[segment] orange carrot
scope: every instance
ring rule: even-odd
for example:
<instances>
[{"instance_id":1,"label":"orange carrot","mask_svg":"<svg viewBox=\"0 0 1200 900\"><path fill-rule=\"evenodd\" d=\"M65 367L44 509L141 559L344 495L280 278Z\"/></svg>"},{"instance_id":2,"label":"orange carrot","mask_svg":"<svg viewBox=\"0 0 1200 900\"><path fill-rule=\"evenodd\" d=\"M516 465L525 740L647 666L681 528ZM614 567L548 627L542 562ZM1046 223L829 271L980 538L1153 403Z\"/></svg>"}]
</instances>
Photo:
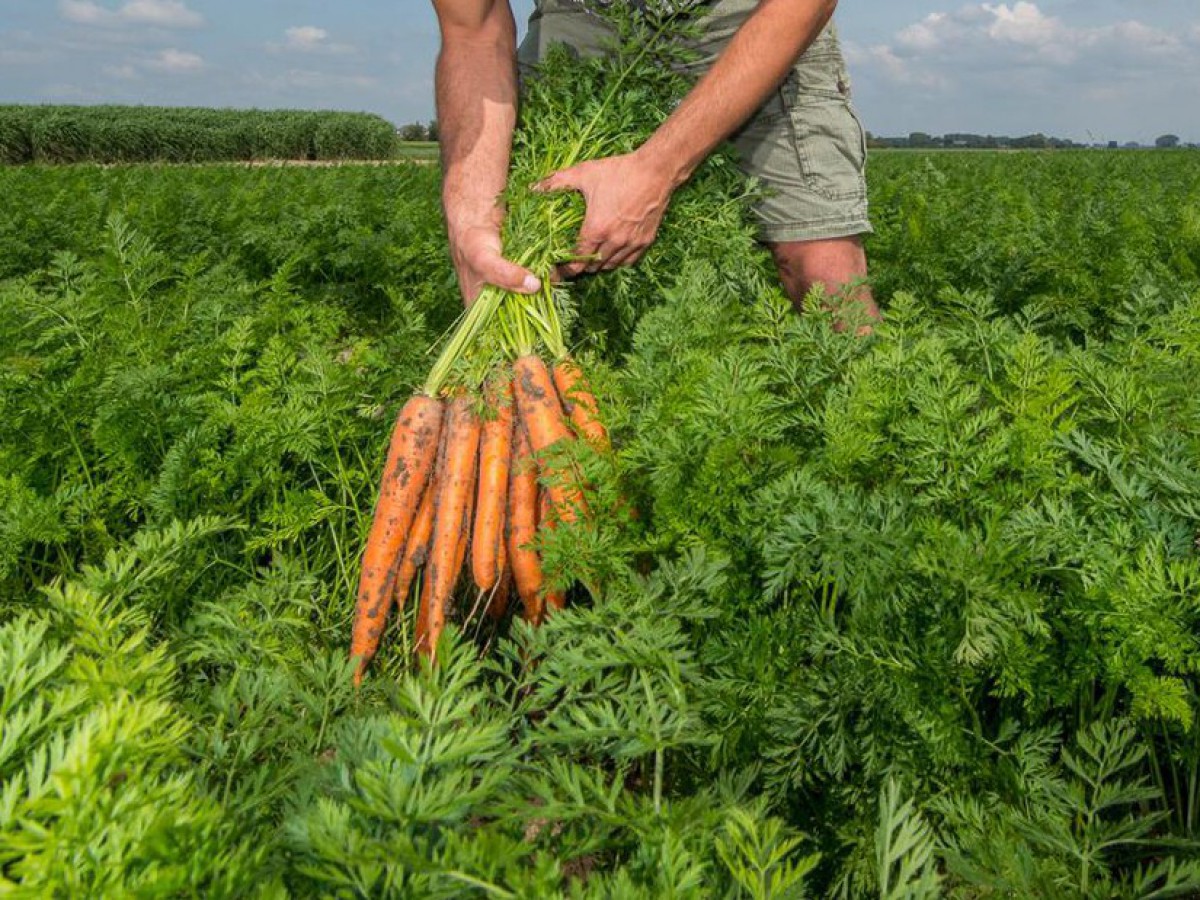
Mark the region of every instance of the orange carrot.
<instances>
[{"instance_id":1,"label":"orange carrot","mask_svg":"<svg viewBox=\"0 0 1200 900\"><path fill-rule=\"evenodd\" d=\"M553 519L553 510L549 492L544 489L539 492L539 520L538 527L539 531L550 529L556 524ZM544 593L543 616L551 609L563 609L566 604L566 596L565 591L547 589Z\"/></svg>"},{"instance_id":2,"label":"orange carrot","mask_svg":"<svg viewBox=\"0 0 1200 900\"><path fill-rule=\"evenodd\" d=\"M547 590L546 594L545 603L542 607L542 617L550 610L563 610L566 606L566 594L565 590Z\"/></svg>"},{"instance_id":3,"label":"orange carrot","mask_svg":"<svg viewBox=\"0 0 1200 900\"><path fill-rule=\"evenodd\" d=\"M606 450L610 447L607 430L599 418L597 401L586 381L578 364L569 357L565 357L555 364L553 372L554 381L565 409L577 431L597 449Z\"/></svg>"},{"instance_id":4,"label":"orange carrot","mask_svg":"<svg viewBox=\"0 0 1200 900\"><path fill-rule=\"evenodd\" d=\"M564 609L566 605L566 592L561 590L546 591L544 600L545 610L553 609L558 610Z\"/></svg>"},{"instance_id":5,"label":"orange carrot","mask_svg":"<svg viewBox=\"0 0 1200 900\"><path fill-rule=\"evenodd\" d=\"M456 572L455 580L461 571L466 558L466 554L470 539L470 513L467 516L467 526L459 536L459 543L455 555L454 571Z\"/></svg>"},{"instance_id":6,"label":"orange carrot","mask_svg":"<svg viewBox=\"0 0 1200 900\"><path fill-rule=\"evenodd\" d=\"M418 651L427 639L430 617L430 606L427 596L429 560L433 550L442 481L444 481L446 445L449 435L449 415L447 411L438 450L432 482L434 486L433 503L434 524L427 542L422 583L414 625L414 650Z\"/></svg>"},{"instance_id":7,"label":"orange carrot","mask_svg":"<svg viewBox=\"0 0 1200 900\"><path fill-rule=\"evenodd\" d=\"M379 496L364 550L352 633L351 656L369 660L377 650L391 598L396 569L395 562L405 544L433 471L443 419L443 405L432 397L418 395L411 398L400 412L393 428Z\"/></svg>"},{"instance_id":8,"label":"orange carrot","mask_svg":"<svg viewBox=\"0 0 1200 900\"><path fill-rule=\"evenodd\" d=\"M394 590L393 597L398 609L402 611L407 599L410 587L417 571L426 562L435 516L435 499L437 487L437 475L435 471L411 531L409 540L399 564Z\"/></svg>"},{"instance_id":9,"label":"orange carrot","mask_svg":"<svg viewBox=\"0 0 1200 900\"><path fill-rule=\"evenodd\" d=\"M542 601L541 594L543 579L541 564L537 553L532 546L536 536L538 507L538 492L537 473L531 454L528 436L523 428L518 428L514 446L514 455L511 467L508 503L508 561L519 596L522 601L524 619L536 624L542 619Z\"/></svg>"},{"instance_id":10,"label":"orange carrot","mask_svg":"<svg viewBox=\"0 0 1200 900\"><path fill-rule=\"evenodd\" d=\"M364 640L365 649L359 656L359 663L354 676L355 686L360 685L367 666L378 650L384 625L393 605L400 611L404 609L410 588L417 571L424 562L427 554L434 518L434 498L436 490L436 471L425 491L402 555L396 562L393 589L382 613L378 618L379 623Z\"/></svg>"},{"instance_id":11,"label":"orange carrot","mask_svg":"<svg viewBox=\"0 0 1200 900\"><path fill-rule=\"evenodd\" d=\"M415 634L415 646L418 652L434 658L438 641L444 628L448 604L462 564L466 537L470 531L480 431L480 423L472 407L472 399L460 395L450 402L446 420L446 433L435 499L436 510Z\"/></svg>"},{"instance_id":12,"label":"orange carrot","mask_svg":"<svg viewBox=\"0 0 1200 900\"><path fill-rule=\"evenodd\" d=\"M480 463L476 512L472 542L472 575L480 592L490 592L496 586L500 572L499 556L504 540L503 527L507 501L509 470L512 456L513 413L511 378L504 378L489 386L488 405L495 410L495 417L483 423L480 447Z\"/></svg>"},{"instance_id":13,"label":"orange carrot","mask_svg":"<svg viewBox=\"0 0 1200 900\"><path fill-rule=\"evenodd\" d=\"M492 593L487 599L487 607L484 612L494 623L504 618L504 613L509 611L509 601L512 597L512 573L508 568L508 563L505 562L504 567L500 572L500 576L496 582L496 587L492 588Z\"/></svg>"},{"instance_id":14,"label":"orange carrot","mask_svg":"<svg viewBox=\"0 0 1200 900\"><path fill-rule=\"evenodd\" d=\"M487 599L487 607L484 611L487 617L496 622L503 618L509 607L509 597L512 592L512 573L509 568L508 536L505 531L507 525L503 523L500 527L500 545L497 554L496 567L498 574ZM505 499L508 499L508 491L505 491Z\"/></svg>"},{"instance_id":15,"label":"orange carrot","mask_svg":"<svg viewBox=\"0 0 1200 900\"><path fill-rule=\"evenodd\" d=\"M514 364L514 391L521 422L527 432L533 454L540 454L563 441L571 439L571 433L565 421L562 407L550 373L543 361L534 354L520 357ZM563 522L573 522L579 513L585 511L582 494L577 485L565 483L558 476L551 478L548 488L557 519Z\"/></svg>"},{"instance_id":16,"label":"orange carrot","mask_svg":"<svg viewBox=\"0 0 1200 900\"><path fill-rule=\"evenodd\" d=\"M535 355L525 355L514 363L514 390L521 420L529 436L531 449L535 454L542 452L559 441L570 438L570 432L564 421L562 407L551 376L544 362Z\"/></svg>"}]
</instances>

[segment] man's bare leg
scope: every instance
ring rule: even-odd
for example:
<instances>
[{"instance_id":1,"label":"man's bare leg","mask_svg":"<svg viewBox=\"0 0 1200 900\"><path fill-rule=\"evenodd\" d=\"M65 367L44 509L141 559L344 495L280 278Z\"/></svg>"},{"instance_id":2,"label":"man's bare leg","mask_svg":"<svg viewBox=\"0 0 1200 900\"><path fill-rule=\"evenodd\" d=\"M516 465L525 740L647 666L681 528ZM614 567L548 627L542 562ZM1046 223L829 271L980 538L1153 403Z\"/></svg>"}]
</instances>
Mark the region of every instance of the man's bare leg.
<instances>
[{"instance_id":1,"label":"man's bare leg","mask_svg":"<svg viewBox=\"0 0 1200 900\"><path fill-rule=\"evenodd\" d=\"M785 290L798 309L809 292L815 285L821 284L835 311L844 309L856 318L862 316L872 320L879 320L881 315L865 280L867 275L867 260L861 239L856 236L833 239L771 243L767 245L771 251ZM869 325L860 328L859 333L869 333L870 329Z\"/></svg>"}]
</instances>

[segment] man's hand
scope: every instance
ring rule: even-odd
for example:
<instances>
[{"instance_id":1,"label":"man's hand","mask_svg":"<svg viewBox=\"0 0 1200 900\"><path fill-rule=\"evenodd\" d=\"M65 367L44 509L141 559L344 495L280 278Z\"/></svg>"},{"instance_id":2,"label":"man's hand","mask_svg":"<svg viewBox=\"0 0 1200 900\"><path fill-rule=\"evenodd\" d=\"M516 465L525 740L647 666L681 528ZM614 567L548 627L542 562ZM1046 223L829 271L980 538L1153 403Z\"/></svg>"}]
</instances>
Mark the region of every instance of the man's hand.
<instances>
[{"instance_id":1,"label":"man's hand","mask_svg":"<svg viewBox=\"0 0 1200 900\"><path fill-rule=\"evenodd\" d=\"M560 265L557 272L564 277L572 277L582 272L596 272L636 263L655 238L675 185L673 174L641 150L633 153L585 162L553 174L534 186L537 191L575 190L582 194L586 204L585 218L578 237L576 252L578 257L590 257Z\"/></svg>"},{"instance_id":2,"label":"man's hand","mask_svg":"<svg viewBox=\"0 0 1200 900\"><path fill-rule=\"evenodd\" d=\"M517 100L515 26L508 0L433 0L443 41L436 69L436 94L443 173L443 202L451 252L465 306L471 306L486 283L523 294L537 291L541 285L531 273L502 258L500 232L504 212L497 202L505 189Z\"/></svg>"},{"instance_id":3,"label":"man's hand","mask_svg":"<svg viewBox=\"0 0 1200 900\"><path fill-rule=\"evenodd\" d=\"M450 227L449 241L451 253L464 303L468 307L474 302L485 285L490 284L516 293L531 294L541 290L541 282L534 274L502 257L499 215L492 221Z\"/></svg>"}]
</instances>

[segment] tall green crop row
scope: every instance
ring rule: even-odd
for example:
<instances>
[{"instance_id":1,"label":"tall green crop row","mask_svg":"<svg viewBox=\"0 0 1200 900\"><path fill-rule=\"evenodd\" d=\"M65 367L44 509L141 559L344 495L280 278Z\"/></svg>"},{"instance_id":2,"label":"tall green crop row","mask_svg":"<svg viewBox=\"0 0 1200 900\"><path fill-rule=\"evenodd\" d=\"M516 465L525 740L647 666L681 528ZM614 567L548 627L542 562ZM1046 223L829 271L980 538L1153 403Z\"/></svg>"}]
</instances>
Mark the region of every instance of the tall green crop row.
<instances>
[{"instance_id":1,"label":"tall green crop row","mask_svg":"<svg viewBox=\"0 0 1200 900\"><path fill-rule=\"evenodd\" d=\"M109 106L0 106L0 164L41 163L75 163L206 162L210 161L388 159L393 156L395 141L394 127L379 116L363 113Z\"/></svg>"},{"instance_id":2,"label":"tall green crop row","mask_svg":"<svg viewBox=\"0 0 1200 900\"><path fill-rule=\"evenodd\" d=\"M1145 290L1175 292L1200 278L1200 168L1194 155L1177 158L1149 151L1111 152L939 154L914 157L904 153L878 153L870 159L872 218L877 233L870 243L878 287L885 293L904 290L928 296L946 285L988 293L1003 313L1033 315L1065 339L1078 343L1097 333L1110 333L1129 294Z\"/></svg>"},{"instance_id":3,"label":"tall green crop row","mask_svg":"<svg viewBox=\"0 0 1200 900\"><path fill-rule=\"evenodd\" d=\"M640 266L579 282L575 350L590 361L618 453L580 458L603 509L620 494L638 517L561 528L546 544L547 566L604 586L600 602L573 605L535 632L514 621L492 634L472 622L435 672L410 663L407 618L389 634L365 689L353 691L346 656L356 567L392 412L428 371L430 348L458 311L432 169L5 169L0 180L0 381L0 887L36 896L904 896L1135 897L1195 895L1200 783L1197 669L1200 608L1200 297L1197 175L1184 155L900 156L872 160L877 233L868 247L887 321L867 340L835 332L817 303L800 317L784 301L746 222L740 182L719 158L676 198L659 242ZM560 97L598 95L604 67L578 63Z\"/></svg>"}]
</instances>

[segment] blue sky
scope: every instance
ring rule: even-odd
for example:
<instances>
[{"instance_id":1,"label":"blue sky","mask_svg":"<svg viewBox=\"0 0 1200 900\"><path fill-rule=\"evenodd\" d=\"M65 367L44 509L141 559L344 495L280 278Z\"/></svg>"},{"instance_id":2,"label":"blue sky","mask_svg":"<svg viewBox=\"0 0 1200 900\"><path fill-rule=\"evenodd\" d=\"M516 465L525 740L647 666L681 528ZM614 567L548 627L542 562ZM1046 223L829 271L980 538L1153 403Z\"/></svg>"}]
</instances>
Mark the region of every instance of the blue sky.
<instances>
[{"instance_id":1,"label":"blue sky","mask_svg":"<svg viewBox=\"0 0 1200 900\"><path fill-rule=\"evenodd\" d=\"M868 128L878 134L961 131L1021 134L1039 131L1085 140L1150 141L1166 131L1200 142L1200 2L1193 0L1019 0L999 3L952 0L843 0L837 14L858 108ZM432 68L439 38L429 0L344 0L340 3L280 0L0 0L0 102L102 102L361 109L377 112L398 123L433 117ZM519 21L528 15L533 0L512 0Z\"/></svg>"}]
</instances>

